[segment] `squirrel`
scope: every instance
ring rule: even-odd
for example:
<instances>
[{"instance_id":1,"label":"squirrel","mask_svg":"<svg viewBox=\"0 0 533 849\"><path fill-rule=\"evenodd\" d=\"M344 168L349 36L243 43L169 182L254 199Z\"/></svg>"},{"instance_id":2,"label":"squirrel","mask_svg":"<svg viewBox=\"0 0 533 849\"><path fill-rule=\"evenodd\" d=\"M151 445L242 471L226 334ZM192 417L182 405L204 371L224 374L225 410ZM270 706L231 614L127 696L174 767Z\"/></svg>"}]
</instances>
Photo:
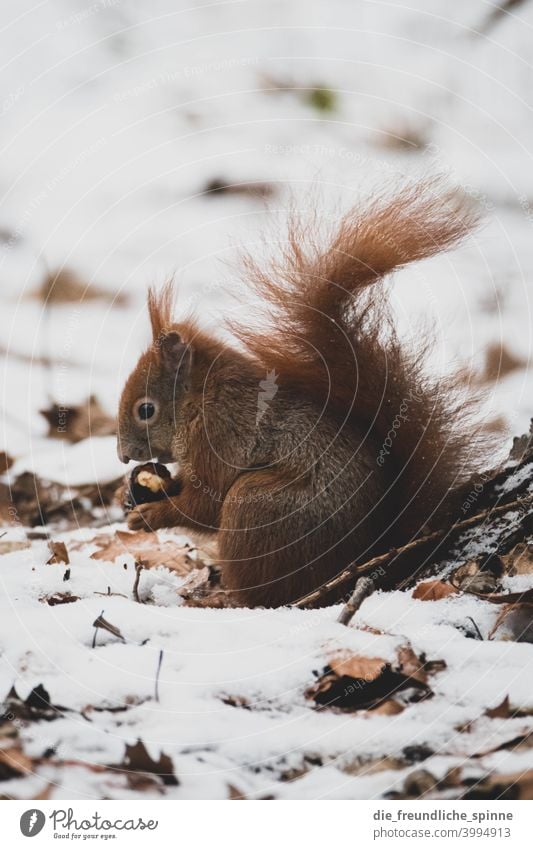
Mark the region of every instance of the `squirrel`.
<instances>
[{"instance_id":1,"label":"squirrel","mask_svg":"<svg viewBox=\"0 0 533 849\"><path fill-rule=\"evenodd\" d=\"M394 270L453 246L477 224L477 214L456 194L429 180L377 198L345 215L323 248L310 228L292 223L281 257L262 267L248 255L244 261L246 279L268 306L271 323L255 330L229 322L237 344L233 346L201 330L194 320L173 321L173 284L147 294L153 340L124 385L118 416L118 458L178 464L179 474L166 485L164 499L136 506L127 517L132 530L180 526L216 536L222 582L235 606L275 606L287 604L322 586L354 561L363 562L439 526L457 510L459 493L476 468L481 455L468 405L458 396L456 378L431 380L426 373L427 338L413 348L400 340L391 317L386 278ZM339 598L327 596L319 603L331 603Z\"/></svg>"}]
</instances>

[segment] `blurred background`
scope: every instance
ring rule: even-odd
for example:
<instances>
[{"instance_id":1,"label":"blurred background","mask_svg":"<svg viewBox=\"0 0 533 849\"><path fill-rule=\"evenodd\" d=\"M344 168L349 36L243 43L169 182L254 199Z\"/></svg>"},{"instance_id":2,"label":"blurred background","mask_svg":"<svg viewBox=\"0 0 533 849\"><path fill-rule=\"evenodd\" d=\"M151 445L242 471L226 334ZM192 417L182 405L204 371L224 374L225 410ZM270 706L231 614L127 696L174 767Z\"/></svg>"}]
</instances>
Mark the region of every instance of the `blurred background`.
<instances>
[{"instance_id":1,"label":"blurred background","mask_svg":"<svg viewBox=\"0 0 533 849\"><path fill-rule=\"evenodd\" d=\"M244 321L251 305L233 265L240 246L262 251L261 240L282 238L287 207L320 208L325 220L377 188L389 187L403 177L443 172L480 206L486 219L481 229L460 249L397 274L392 297L403 332L416 335L419 321L434 324L438 340L431 367L438 371L460 366L487 391L486 426L504 434L524 431L533 412L532 382L528 369L531 341L531 295L533 284L533 73L531 63L533 2L451 4L442 0L402 2L373 0L184 2L167 0L136 4L122 0L52 0L42 3L5 0L0 35L0 282L2 382L0 421L5 451L17 459L17 470L33 469L46 477L74 482L116 476L121 470L105 428L98 452L54 453L46 437L59 435L39 411L74 406L95 395L98 416L113 416L125 376L149 338L144 306L146 287L174 275L179 283L178 313L194 310L202 323L217 331L224 310L236 310Z\"/></svg>"}]
</instances>

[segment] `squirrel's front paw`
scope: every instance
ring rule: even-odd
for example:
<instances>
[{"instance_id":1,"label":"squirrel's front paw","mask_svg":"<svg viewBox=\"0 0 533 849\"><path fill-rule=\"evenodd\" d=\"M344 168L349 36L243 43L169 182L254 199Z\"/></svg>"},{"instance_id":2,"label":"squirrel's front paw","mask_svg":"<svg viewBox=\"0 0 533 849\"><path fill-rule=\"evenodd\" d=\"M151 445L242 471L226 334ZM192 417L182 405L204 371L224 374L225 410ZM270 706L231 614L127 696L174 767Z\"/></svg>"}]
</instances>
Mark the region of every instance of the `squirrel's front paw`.
<instances>
[{"instance_id":1,"label":"squirrel's front paw","mask_svg":"<svg viewBox=\"0 0 533 849\"><path fill-rule=\"evenodd\" d=\"M129 529L136 531L143 530L149 532L164 526L164 524L161 520L159 505L156 503L147 503L136 506L128 515L127 520Z\"/></svg>"}]
</instances>

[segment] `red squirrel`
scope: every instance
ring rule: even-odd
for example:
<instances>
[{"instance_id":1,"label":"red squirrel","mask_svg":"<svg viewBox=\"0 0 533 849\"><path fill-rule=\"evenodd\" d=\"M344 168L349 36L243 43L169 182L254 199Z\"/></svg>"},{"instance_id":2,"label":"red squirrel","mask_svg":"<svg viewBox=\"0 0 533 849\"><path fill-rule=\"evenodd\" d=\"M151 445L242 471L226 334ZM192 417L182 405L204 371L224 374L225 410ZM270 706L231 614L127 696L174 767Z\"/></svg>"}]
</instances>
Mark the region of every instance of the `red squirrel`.
<instances>
[{"instance_id":1,"label":"red squirrel","mask_svg":"<svg viewBox=\"0 0 533 849\"><path fill-rule=\"evenodd\" d=\"M192 320L174 323L172 285L147 296L153 343L140 357L123 390L119 410L118 452L121 460L176 462L180 469L163 499L134 507L127 520L133 530L180 526L216 535L223 583L234 605L285 605L323 585L355 560L361 562L442 523L455 510L460 489L480 460L466 405L457 401L453 380L431 381L425 371L426 340L414 349L401 342L392 323L384 278L393 270L454 245L474 226L476 216L463 201L430 181L374 201L345 215L324 249L306 226L292 225L280 260L263 269L249 257L245 261L246 278L268 304L271 323L259 330L230 325L238 342L234 347L200 330Z\"/></svg>"}]
</instances>

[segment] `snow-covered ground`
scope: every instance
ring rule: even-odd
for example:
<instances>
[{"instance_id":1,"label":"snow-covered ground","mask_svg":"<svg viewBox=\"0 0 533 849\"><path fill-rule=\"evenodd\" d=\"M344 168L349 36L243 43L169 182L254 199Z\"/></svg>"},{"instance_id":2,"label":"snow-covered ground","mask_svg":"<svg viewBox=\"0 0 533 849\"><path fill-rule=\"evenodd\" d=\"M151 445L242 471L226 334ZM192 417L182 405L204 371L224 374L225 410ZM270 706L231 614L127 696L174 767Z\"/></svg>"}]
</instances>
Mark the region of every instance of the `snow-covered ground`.
<instances>
[{"instance_id":1,"label":"snow-covered ground","mask_svg":"<svg viewBox=\"0 0 533 849\"><path fill-rule=\"evenodd\" d=\"M281 235L290 200L304 211L320 198L325 217L405 175L443 171L481 206L487 223L460 249L397 274L393 297L399 323L408 335L420 320L433 321L439 339L431 365L441 372L457 364L480 372L488 345L503 345L521 366L487 387L486 419L504 421L512 434L526 430L533 411L530 359L533 280L533 139L531 42L533 9L528 2L482 33L493 6L480 0L458 6L439 0L430 3L252 0L206 3L56 0L4 2L0 34L0 229L1 369L0 428L5 450L17 460L11 474L29 469L60 484L106 483L122 473L111 437L96 437L72 446L49 438L40 411L53 400L68 407L94 393L112 415L126 374L149 337L144 305L146 286L174 274L180 285L179 310L195 309L202 323L217 331L224 308L245 317L251 303L232 265L240 246L254 249L265 232ZM56 760L2 784L0 793L26 799L46 790L52 798L146 795L157 791L128 784L83 766L122 763L125 744L142 740L156 761L161 751L172 758L180 784L159 791L178 798L225 798L230 792L279 798L372 797L397 789L417 766L408 747L427 747L423 766L437 778L461 763L476 779L491 769L509 773L533 767L532 751L492 751L509 739L533 729L530 678L533 656L528 642L470 640L459 628L471 616L485 637L498 614L470 596L425 603L400 590L371 597L349 629L335 623L339 609L255 611L185 609L176 591L181 580L163 568L142 573L141 604L132 597L134 567L131 556L112 564L90 559L97 528L52 535L66 540L71 554L70 591L79 601L51 606L39 600L65 589L64 568L52 563L43 540L0 557L0 700L14 686L21 699L41 683L54 704L70 709L62 718L19 728L24 751L34 759L53 747ZM410 704L397 716L319 712L305 694L336 649L392 661L404 645L447 666L430 677L434 698ZM76 270L91 292L97 287L109 297L44 306L34 295L46 270ZM267 201L248 191L204 194L211 182L268 184ZM482 716L506 697L523 715L513 720ZM101 631L93 649L93 621L103 611L127 642ZM26 539L26 529L17 525L1 542ZM153 699L156 669L161 648L160 701ZM121 595L102 598L108 587Z\"/></svg>"}]
</instances>

